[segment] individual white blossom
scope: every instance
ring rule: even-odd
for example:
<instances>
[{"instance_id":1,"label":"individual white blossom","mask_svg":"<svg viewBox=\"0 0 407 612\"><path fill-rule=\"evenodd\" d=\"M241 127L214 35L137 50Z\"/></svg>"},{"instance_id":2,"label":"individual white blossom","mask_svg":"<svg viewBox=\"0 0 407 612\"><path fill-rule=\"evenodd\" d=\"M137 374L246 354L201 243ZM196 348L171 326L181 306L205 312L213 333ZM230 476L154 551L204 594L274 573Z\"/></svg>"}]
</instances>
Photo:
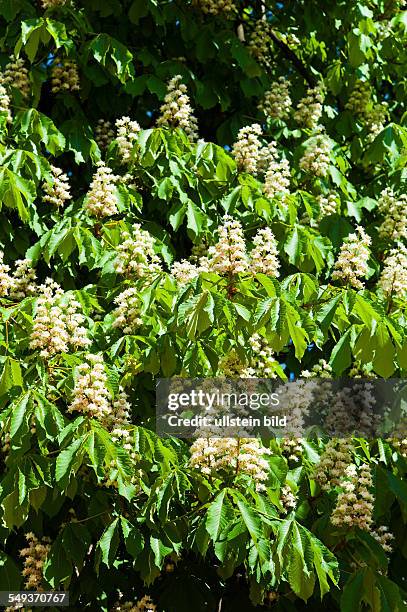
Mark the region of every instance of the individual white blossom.
<instances>
[{"instance_id":1,"label":"individual white blossom","mask_svg":"<svg viewBox=\"0 0 407 612\"><path fill-rule=\"evenodd\" d=\"M361 226L357 226L356 232L349 235L345 240L341 247L337 261L335 263L332 279L341 281L343 283L358 289L362 289L364 285L360 279L366 277L368 270L368 261L370 254L369 248L371 244L371 239Z\"/></svg>"},{"instance_id":2,"label":"individual white blossom","mask_svg":"<svg viewBox=\"0 0 407 612\"><path fill-rule=\"evenodd\" d=\"M381 274L378 284L386 294L390 296L394 295L401 298L407 298L407 250L406 246L400 244L397 248L391 250L384 262L384 268Z\"/></svg>"},{"instance_id":3,"label":"individual white blossom","mask_svg":"<svg viewBox=\"0 0 407 612\"><path fill-rule=\"evenodd\" d=\"M20 550L20 556L24 558L24 568L22 574L25 579L24 587L28 590L34 590L38 592L44 591L43 584L43 568L51 548L50 542L51 542L50 538L44 537L41 539L38 538L31 532L25 534L28 546Z\"/></svg>"},{"instance_id":4,"label":"individual white blossom","mask_svg":"<svg viewBox=\"0 0 407 612\"><path fill-rule=\"evenodd\" d=\"M130 232L126 231L122 232L123 241L117 246L117 257L114 264L117 273L131 277L142 278L161 272L161 266L159 257L155 254L154 249L155 239L146 231L141 229L140 224L136 223L132 227Z\"/></svg>"},{"instance_id":5,"label":"individual white blossom","mask_svg":"<svg viewBox=\"0 0 407 612\"><path fill-rule=\"evenodd\" d=\"M235 220L230 215L225 215L222 224L218 229L218 234L219 238L217 244L209 248L208 257L210 269L221 274L231 275L246 272L248 269L248 259L242 226L239 221Z\"/></svg>"},{"instance_id":6,"label":"individual white blossom","mask_svg":"<svg viewBox=\"0 0 407 612\"><path fill-rule=\"evenodd\" d=\"M346 527L357 527L366 531L370 531L373 521L372 516L373 510L374 498L371 492L372 480L370 465L363 464L358 468L355 464L351 464L346 468L344 477L341 483L342 492L338 496L336 505L331 516L332 525Z\"/></svg>"},{"instance_id":7,"label":"individual white blossom","mask_svg":"<svg viewBox=\"0 0 407 612\"><path fill-rule=\"evenodd\" d=\"M325 134L317 134L311 141L306 148L300 160L299 165L304 172L318 176L325 177L329 169L330 161L331 143Z\"/></svg>"},{"instance_id":8,"label":"individual white blossom","mask_svg":"<svg viewBox=\"0 0 407 612\"><path fill-rule=\"evenodd\" d=\"M350 439L331 438L327 443L324 450L321 455L319 463L315 466L312 477L316 480L324 491L328 491L335 487L340 485L341 479L345 476L347 467L352 463L352 455L354 451L354 447Z\"/></svg>"},{"instance_id":9,"label":"individual white blossom","mask_svg":"<svg viewBox=\"0 0 407 612\"><path fill-rule=\"evenodd\" d=\"M272 230L268 227L259 230L253 240L254 248L250 254L250 268L253 273L262 273L274 277L278 277L280 265L278 255L277 243Z\"/></svg>"},{"instance_id":10,"label":"individual white blossom","mask_svg":"<svg viewBox=\"0 0 407 612\"><path fill-rule=\"evenodd\" d=\"M63 60L56 59L51 68L51 89L52 93L63 93L79 91L80 89L80 81L77 63L73 60L69 59L61 59Z\"/></svg>"},{"instance_id":11,"label":"individual white blossom","mask_svg":"<svg viewBox=\"0 0 407 612\"><path fill-rule=\"evenodd\" d=\"M115 133L112 124L109 120L99 119L96 126L95 131L95 140L101 150L105 150L113 140L115 137Z\"/></svg>"},{"instance_id":12,"label":"individual white blossom","mask_svg":"<svg viewBox=\"0 0 407 612\"><path fill-rule=\"evenodd\" d=\"M233 144L232 153L236 161L237 166L240 171L244 171L255 175L258 171L258 166L260 158L261 143L259 138L262 134L262 127L258 124L252 124L252 125L241 128L238 134L237 141Z\"/></svg>"},{"instance_id":13,"label":"individual white blossom","mask_svg":"<svg viewBox=\"0 0 407 612\"><path fill-rule=\"evenodd\" d=\"M78 374L75 381L72 400L68 408L68 412L78 412L87 416L98 419L102 422L110 416L112 410L111 397L107 387L107 376L102 355L94 354L87 354L85 358L87 360L77 367Z\"/></svg>"},{"instance_id":14,"label":"individual white blossom","mask_svg":"<svg viewBox=\"0 0 407 612\"><path fill-rule=\"evenodd\" d=\"M190 446L190 466L200 471L205 475L211 475L220 477L224 474L231 477L243 474L250 476L256 484L256 490L261 491L265 490L265 483L268 479L269 465L264 456L272 454L269 449L262 446L259 440L252 438L199 438Z\"/></svg>"},{"instance_id":15,"label":"individual white blossom","mask_svg":"<svg viewBox=\"0 0 407 612\"><path fill-rule=\"evenodd\" d=\"M397 197L389 187L382 191L378 200L378 210L384 219L379 228L379 236L393 241L402 240L407 240L407 195L403 194Z\"/></svg>"},{"instance_id":16,"label":"individual white blossom","mask_svg":"<svg viewBox=\"0 0 407 612\"><path fill-rule=\"evenodd\" d=\"M182 128L185 132L191 142L195 142L198 137L198 125L191 106L186 85L182 83L182 75L176 75L168 82L167 89L167 93L164 99L164 103L160 109L160 116L157 121L157 126L161 127Z\"/></svg>"},{"instance_id":17,"label":"individual white blossom","mask_svg":"<svg viewBox=\"0 0 407 612\"><path fill-rule=\"evenodd\" d=\"M139 294L140 294L139 290L133 287L130 287L122 292L115 298L114 302L118 307L113 311L114 319L112 327L117 328L121 328L125 334L135 334L142 323L140 316L141 304Z\"/></svg>"},{"instance_id":18,"label":"individual white blossom","mask_svg":"<svg viewBox=\"0 0 407 612\"><path fill-rule=\"evenodd\" d=\"M102 160L97 163L97 169L90 185L90 189L86 197L85 206L90 215L101 218L117 214L118 210L117 208L116 185L118 178L112 171Z\"/></svg>"},{"instance_id":19,"label":"individual white blossom","mask_svg":"<svg viewBox=\"0 0 407 612\"><path fill-rule=\"evenodd\" d=\"M292 106L292 102L289 91L290 91L290 83L285 77L281 76L277 81L272 84L271 89L267 91L258 107L266 116L276 119L285 119L289 116Z\"/></svg>"},{"instance_id":20,"label":"individual white blossom","mask_svg":"<svg viewBox=\"0 0 407 612\"><path fill-rule=\"evenodd\" d=\"M38 288L36 284L36 273L32 265L32 261L29 259L24 259L15 261L15 269L13 273L12 286L10 292L10 296L12 299L21 300L35 294Z\"/></svg>"},{"instance_id":21,"label":"individual white blossom","mask_svg":"<svg viewBox=\"0 0 407 612\"><path fill-rule=\"evenodd\" d=\"M6 119L8 123L11 123L12 119L10 108L10 98L5 87L0 83L0 113L5 113L6 115Z\"/></svg>"},{"instance_id":22,"label":"individual white blossom","mask_svg":"<svg viewBox=\"0 0 407 612\"><path fill-rule=\"evenodd\" d=\"M50 203L57 208L64 206L65 203L71 199L69 180L67 175L59 168L51 164L52 182L49 184L46 180L42 185L45 193L43 200Z\"/></svg>"},{"instance_id":23,"label":"individual white blossom","mask_svg":"<svg viewBox=\"0 0 407 612\"><path fill-rule=\"evenodd\" d=\"M28 69L26 68L24 60L21 58L16 59L13 55L8 63L5 67L1 80L4 85L14 88L19 90L23 98L28 98L30 94L31 88Z\"/></svg>"},{"instance_id":24,"label":"individual white blossom","mask_svg":"<svg viewBox=\"0 0 407 612\"><path fill-rule=\"evenodd\" d=\"M133 121L128 117L124 116L119 119L117 119L115 124L117 133L116 138L118 145L119 153L121 157L121 161L125 163L131 160L131 153L135 143L136 143L141 128L137 121Z\"/></svg>"},{"instance_id":25,"label":"individual white blossom","mask_svg":"<svg viewBox=\"0 0 407 612\"><path fill-rule=\"evenodd\" d=\"M303 128L313 129L317 126L322 114L324 97L323 92L320 85L313 88L308 88L305 96L299 102L296 110L294 116L295 121Z\"/></svg>"}]
</instances>

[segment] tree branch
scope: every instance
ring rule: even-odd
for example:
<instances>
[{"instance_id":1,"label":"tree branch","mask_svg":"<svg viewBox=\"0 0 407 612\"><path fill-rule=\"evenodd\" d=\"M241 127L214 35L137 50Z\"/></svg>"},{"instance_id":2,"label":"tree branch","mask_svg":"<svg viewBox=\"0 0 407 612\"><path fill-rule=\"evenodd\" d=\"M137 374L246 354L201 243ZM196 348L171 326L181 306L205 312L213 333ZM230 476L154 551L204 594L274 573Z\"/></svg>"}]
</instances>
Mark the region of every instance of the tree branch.
<instances>
[{"instance_id":1,"label":"tree branch","mask_svg":"<svg viewBox=\"0 0 407 612\"><path fill-rule=\"evenodd\" d=\"M270 27L270 36L273 41L278 47L286 58L294 65L297 70L303 77L309 85L310 87L314 87L317 85L317 81L315 77L311 74L309 72L306 67L287 44L282 41Z\"/></svg>"}]
</instances>

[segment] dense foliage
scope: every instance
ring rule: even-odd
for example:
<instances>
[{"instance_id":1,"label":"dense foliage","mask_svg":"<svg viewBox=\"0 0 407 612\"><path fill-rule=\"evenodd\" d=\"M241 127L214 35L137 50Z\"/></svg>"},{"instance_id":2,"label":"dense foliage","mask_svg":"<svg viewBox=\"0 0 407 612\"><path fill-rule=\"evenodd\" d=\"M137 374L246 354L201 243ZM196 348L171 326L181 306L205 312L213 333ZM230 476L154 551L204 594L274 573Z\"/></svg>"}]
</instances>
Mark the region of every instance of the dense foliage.
<instances>
[{"instance_id":1,"label":"dense foliage","mask_svg":"<svg viewBox=\"0 0 407 612\"><path fill-rule=\"evenodd\" d=\"M91 0L75 4L62 0L1 0L0 5L1 42L0 65L0 403L1 467L0 492L0 589L69 589L72 610L245 611L271 608L277 611L311 610L406 610L407 506L407 440L403 437L387 441L367 438L259 441L213 440L205 456L205 440L188 443L155 435L155 384L158 377L376 377L404 379L407 368L406 311L407 277L405 168L407 157L406 94L407 12L398 1L249 3L236 0L146 1ZM300 409L313 410L313 398L301 398Z\"/></svg>"}]
</instances>

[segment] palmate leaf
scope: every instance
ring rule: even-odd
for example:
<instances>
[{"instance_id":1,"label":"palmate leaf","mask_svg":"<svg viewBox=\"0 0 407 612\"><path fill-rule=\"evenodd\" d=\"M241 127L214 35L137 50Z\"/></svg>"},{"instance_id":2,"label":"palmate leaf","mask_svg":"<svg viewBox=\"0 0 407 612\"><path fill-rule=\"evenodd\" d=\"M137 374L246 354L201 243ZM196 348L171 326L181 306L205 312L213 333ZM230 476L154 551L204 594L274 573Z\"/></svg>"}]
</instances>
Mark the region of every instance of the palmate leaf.
<instances>
[{"instance_id":1,"label":"palmate leaf","mask_svg":"<svg viewBox=\"0 0 407 612\"><path fill-rule=\"evenodd\" d=\"M335 557L318 538L293 518L288 518L280 523L276 536L276 544L275 548L282 574L287 573L287 577L295 593L305 601L313 594L316 577L319 582L321 597L329 591L329 579L335 586L338 582L339 574L338 563Z\"/></svg>"}]
</instances>

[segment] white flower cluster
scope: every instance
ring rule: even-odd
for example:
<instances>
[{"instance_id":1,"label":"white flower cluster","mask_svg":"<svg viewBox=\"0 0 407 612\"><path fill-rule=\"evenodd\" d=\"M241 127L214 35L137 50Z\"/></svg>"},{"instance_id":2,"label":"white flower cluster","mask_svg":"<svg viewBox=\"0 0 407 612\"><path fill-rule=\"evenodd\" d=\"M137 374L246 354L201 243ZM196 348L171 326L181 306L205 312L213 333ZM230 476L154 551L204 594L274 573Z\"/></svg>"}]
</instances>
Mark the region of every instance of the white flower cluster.
<instances>
[{"instance_id":1,"label":"white flower cluster","mask_svg":"<svg viewBox=\"0 0 407 612\"><path fill-rule=\"evenodd\" d=\"M32 261L29 259L24 259L22 260L16 260L15 265L15 270L13 274L12 283L10 290L10 296L12 299L21 300L35 294L37 290L36 279L36 273L32 266Z\"/></svg>"},{"instance_id":2,"label":"white flower cluster","mask_svg":"<svg viewBox=\"0 0 407 612\"><path fill-rule=\"evenodd\" d=\"M123 241L117 246L117 257L114 264L115 269L117 273L132 277L143 278L161 272L161 267L159 258L154 251L154 247L155 239L146 231L141 229L141 225L137 223L132 225L131 232L126 231L122 232Z\"/></svg>"},{"instance_id":3,"label":"white flower cluster","mask_svg":"<svg viewBox=\"0 0 407 612\"><path fill-rule=\"evenodd\" d=\"M217 476L223 473L229 476L244 474L250 476L256 484L256 490L261 491L265 490L265 483L268 477L269 465L264 456L272 454L270 450L262 446L260 440L248 438L198 438L192 445L190 449L191 454L190 463L191 467L199 469L203 474Z\"/></svg>"},{"instance_id":4,"label":"white flower cluster","mask_svg":"<svg viewBox=\"0 0 407 612\"><path fill-rule=\"evenodd\" d=\"M60 286L48 277L43 285L39 287L40 295L37 302L30 342L30 349L40 349L40 356L46 358L60 352L68 352L69 346L75 349L89 347L90 341L82 324L85 320L84 316L79 312L81 305L75 298L69 297L63 304L64 293Z\"/></svg>"},{"instance_id":5,"label":"white flower cluster","mask_svg":"<svg viewBox=\"0 0 407 612\"><path fill-rule=\"evenodd\" d=\"M388 106L386 102L374 104L372 100L372 90L370 84L366 81L358 80L345 106L346 109L360 118L369 133L367 140L370 142L382 131L388 118Z\"/></svg>"},{"instance_id":6,"label":"white flower cluster","mask_svg":"<svg viewBox=\"0 0 407 612\"><path fill-rule=\"evenodd\" d=\"M355 233L351 233L345 240L341 247L339 255L334 267L332 278L357 289L362 289L364 286L360 279L366 277L368 270L368 261L370 253L369 248L371 244L371 239L361 226L357 226Z\"/></svg>"},{"instance_id":7,"label":"white flower cluster","mask_svg":"<svg viewBox=\"0 0 407 612\"><path fill-rule=\"evenodd\" d=\"M323 109L324 94L320 85L315 86L317 87L307 89L306 95L299 102L297 108L294 114L294 119L301 127L313 129L317 126L322 115Z\"/></svg>"},{"instance_id":8,"label":"white flower cluster","mask_svg":"<svg viewBox=\"0 0 407 612\"><path fill-rule=\"evenodd\" d=\"M327 443L323 452L320 457L320 462L314 467L313 477L320 485L322 490L328 491L337 486L339 486L348 466L352 463L352 453L354 449L353 445L350 439L345 439L331 438Z\"/></svg>"},{"instance_id":9,"label":"white flower cluster","mask_svg":"<svg viewBox=\"0 0 407 612\"><path fill-rule=\"evenodd\" d=\"M300 160L299 165L303 171L314 175L324 177L328 171L330 163L331 144L328 138L323 134L317 134L307 146L303 155Z\"/></svg>"},{"instance_id":10,"label":"white flower cluster","mask_svg":"<svg viewBox=\"0 0 407 612\"><path fill-rule=\"evenodd\" d=\"M110 401L110 394L107 388L107 376L102 355L94 354L87 354L85 357L86 361L78 366L78 375L75 382L72 401L68 408L68 412L79 412L92 418L95 418L103 422L105 419L109 419L112 409Z\"/></svg>"},{"instance_id":11,"label":"white flower cluster","mask_svg":"<svg viewBox=\"0 0 407 612\"><path fill-rule=\"evenodd\" d=\"M346 468L344 478L341 483L341 488L344 490L339 494L336 505L331 516L332 525L350 527L356 526L365 531L370 531L373 520L372 518L374 498L370 490L372 486L372 478L370 466L366 464L362 464L358 469L355 464L351 464Z\"/></svg>"},{"instance_id":12,"label":"white flower cluster","mask_svg":"<svg viewBox=\"0 0 407 612\"><path fill-rule=\"evenodd\" d=\"M40 592L44 590L42 586L43 576L43 568L51 547L50 544L51 540L47 537L43 537L40 541L34 534L30 532L25 535L28 545L28 546L20 551L20 556L24 558L24 568L22 574L25 578L24 588L28 590L33 590Z\"/></svg>"},{"instance_id":13,"label":"white flower cluster","mask_svg":"<svg viewBox=\"0 0 407 612\"><path fill-rule=\"evenodd\" d=\"M131 158L131 152L141 130L141 128L137 121L132 121L128 116L124 116L119 119L117 119L115 124L117 133L116 138L122 163L127 163Z\"/></svg>"},{"instance_id":14,"label":"white flower cluster","mask_svg":"<svg viewBox=\"0 0 407 612\"><path fill-rule=\"evenodd\" d=\"M101 218L117 214L118 210L117 205L116 189L115 185L119 177L113 174L112 170L102 161L97 162L97 168L96 172L93 176L89 191L86 197L86 201L85 206L90 215Z\"/></svg>"},{"instance_id":15,"label":"white flower cluster","mask_svg":"<svg viewBox=\"0 0 407 612\"><path fill-rule=\"evenodd\" d=\"M208 257L210 269L221 274L231 275L246 272L248 268L248 259L242 226L240 222L227 215L224 216L223 223L218 229L219 240L215 246L211 246L208 251Z\"/></svg>"},{"instance_id":16,"label":"white flower cluster","mask_svg":"<svg viewBox=\"0 0 407 612\"><path fill-rule=\"evenodd\" d=\"M53 176L52 183L44 182L42 186L45 193L43 200L58 208L63 206L65 202L71 199L70 188L68 177L61 169L51 164L51 172Z\"/></svg>"},{"instance_id":17,"label":"white flower cluster","mask_svg":"<svg viewBox=\"0 0 407 612\"><path fill-rule=\"evenodd\" d=\"M3 251L0 251L0 297L4 297L4 296L8 295L9 291L13 284L13 277L9 274L10 266L4 263L3 258L4 260L4 255Z\"/></svg>"},{"instance_id":18,"label":"white flower cluster","mask_svg":"<svg viewBox=\"0 0 407 612\"><path fill-rule=\"evenodd\" d=\"M374 105L370 112L368 114L365 121L366 128L369 133L367 139L368 142L372 142L376 137L384 128L389 116L388 104L386 102L382 102L382 103Z\"/></svg>"},{"instance_id":19,"label":"white flower cluster","mask_svg":"<svg viewBox=\"0 0 407 612\"><path fill-rule=\"evenodd\" d=\"M63 93L79 91L80 89L80 83L78 67L75 61L70 59L65 59L61 60L56 60L51 69L51 89L52 93Z\"/></svg>"},{"instance_id":20,"label":"white flower cluster","mask_svg":"<svg viewBox=\"0 0 407 612\"><path fill-rule=\"evenodd\" d=\"M198 276L201 271L204 271L203 268L192 263L185 259L173 263L171 267L171 273L174 277L181 285L186 284Z\"/></svg>"},{"instance_id":21,"label":"white flower cluster","mask_svg":"<svg viewBox=\"0 0 407 612\"><path fill-rule=\"evenodd\" d=\"M251 378L276 378L275 367L278 363L276 359L273 351L266 338L263 337L256 333L249 338L249 345L253 355L250 361L249 367L242 372L242 377Z\"/></svg>"},{"instance_id":22,"label":"white flower cluster","mask_svg":"<svg viewBox=\"0 0 407 612\"><path fill-rule=\"evenodd\" d=\"M406 220L407 216L407 195L403 194L397 197L390 188L387 188L382 191L378 200L378 210L384 218L384 220L379 228L379 234L381 237L396 241L399 240L407 240L407 224Z\"/></svg>"},{"instance_id":23,"label":"white flower cluster","mask_svg":"<svg viewBox=\"0 0 407 612\"><path fill-rule=\"evenodd\" d=\"M281 76L277 81L273 83L271 89L266 92L258 107L267 117L284 120L289 116L292 105L292 101L290 95L290 83L285 77Z\"/></svg>"},{"instance_id":24,"label":"white flower cluster","mask_svg":"<svg viewBox=\"0 0 407 612\"><path fill-rule=\"evenodd\" d=\"M405 245L400 245L396 248L391 250L384 263L384 268L381 274L378 284L387 295L390 296L394 295L403 298L407 297L407 249Z\"/></svg>"},{"instance_id":25,"label":"white flower cluster","mask_svg":"<svg viewBox=\"0 0 407 612\"><path fill-rule=\"evenodd\" d=\"M261 143L259 138L262 134L262 127L258 124L252 124L252 125L241 128L238 134L237 141L233 144L232 153L236 161L238 169L255 175L258 171L258 166L260 158Z\"/></svg>"},{"instance_id":26,"label":"white flower cluster","mask_svg":"<svg viewBox=\"0 0 407 612\"><path fill-rule=\"evenodd\" d=\"M11 123L12 119L10 108L10 98L5 87L0 83L0 113L6 113L6 118L8 123Z\"/></svg>"},{"instance_id":27,"label":"white flower cluster","mask_svg":"<svg viewBox=\"0 0 407 612\"><path fill-rule=\"evenodd\" d=\"M354 361L348 373L349 378L376 378L376 376L371 370L368 364L363 363L358 360L354 360Z\"/></svg>"},{"instance_id":28,"label":"white flower cluster","mask_svg":"<svg viewBox=\"0 0 407 612\"><path fill-rule=\"evenodd\" d=\"M67 0L41 0L42 8L45 9L52 8L50 9L57 8L63 6L67 3Z\"/></svg>"},{"instance_id":29,"label":"white flower cluster","mask_svg":"<svg viewBox=\"0 0 407 612\"><path fill-rule=\"evenodd\" d=\"M1 250L0 253L0 297L10 296L13 299L21 300L35 293L37 289L35 282L36 276L31 260L26 259L15 261L15 270L12 276L9 273L11 267L3 262L4 254Z\"/></svg>"},{"instance_id":30,"label":"white flower cluster","mask_svg":"<svg viewBox=\"0 0 407 612\"><path fill-rule=\"evenodd\" d=\"M265 175L264 186L264 192L267 197L271 199L279 195L281 196L284 201L286 195L288 195L290 191L290 166L288 160L284 158L278 160L276 149L274 147L274 153L271 157L269 165Z\"/></svg>"},{"instance_id":31,"label":"white flower cluster","mask_svg":"<svg viewBox=\"0 0 407 612\"><path fill-rule=\"evenodd\" d=\"M318 195L317 200L320 210L319 218L322 218L334 214L338 211L339 197L334 191L330 191L327 195L323 194Z\"/></svg>"},{"instance_id":32,"label":"white flower cluster","mask_svg":"<svg viewBox=\"0 0 407 612\"><path fill-rule=\"evenodd\" d=\"M219 375L223 376L227 378L246 377L246 368L244 364L240 359L236 349L232 348L224 355L221 358L218 365Z\"/></svg>"},{"instance_id":33,"label":"white flower cluster","mask_svg":"<svg viewBox=\"0 0 407 612\"><path fill-rule=\"evenodd\" d=\"M119 294L113 302L118 306L113 312L115 319L112 325L113 328L121 328L125 334L134 334L142 323L142 319L140 317L140 303L139 290L133 287L130 287Z\"/></svg>"},{"instance_id":34,"label":"white flower cluster","mask_svg":"<svg viewBox=\"0 0 407 612\"><path fill-rule=\"evenodd\" d=\"M350 95L348 100L345 105L345 108L355 115L366 116L369 111L371 107L371 99L372 91L370 83L367 81L358 80L355 85Z\"/></svg>"},{"instance_id":35,"label":"white flower cluster","mask_svg":"<svg viewBox=\"0 0 407 612\"><path fill-rule=\"evenodd\" d=\"M252 56L261 64L268 66L271 64L270 59L271 59L270 48L270 39L271 25L266 20L260 19L256 21L255 27L251 35L248 45L248 49Z\"/></svg>"},{"instance_id":36,"label":"white flower cluster","mask_svg":"<svg viewBox=\"0 0 407 612\"><path fill-rule=\"evenodd\" d=\"M236 6L234 0L195 0L195 4L197 4L203 13L207 14L216 15L221 15L230 18L236 13Z\"/></svg>"},{"instance_id":37,"label":"white flower cluster","mask_svg":"<svg viewBox=\"0 0 407 612\"><path fill-rule=\"evenodd\" d=\"M30 95L31 87L29 77L29 73L22 58L16 59L13 55L8 63L5 67L1 80L5 85L19 90L24 99Z\"/></svg>"},{"instance_id":38,"label":"white flower cluster","mask_svg":"<svg viewBox=\"0 0 407 612\"><path fill-rule=\"evenodd\" d=\"M198 137L198 125L191 106L186 85L182 83L182 75L176 75L168 82L167 89L167 93L164 99L164 103L159 110L161 114L157 121L157 126L160 127L182 128L185 132L191 142L195 142Z\"/></svg>"},{"instance_id":39,"label":"white flower cluster","mask_svg":"<svg viewBox=\"0 0 407 612\"><path fill-rule=\"evenodd\" d=\"M314 393L318 389L318 385L310 381L298 380L292 382L286 383L279 393L280 401L280 405L290 410L290 432L280 442L283 455L293 462L298 462L302 456L303 446L301 437L304 430L304 417L308 415L310 407L314 400Z\"/></svg>"},{"instance_id":40,"label":"white flower cluster","mask_svg":"<svg viewBox=\"0 0 407 612\"><path fill-rule=\"evenodd\" d=\"M320 359L310 370L303 370L301 373L301 377L306 378L333 378L332 367L324 359Z\"/></svg>"},{"instance_id":41,"label":"white flower cluster","mask_svg":"<svg viewBox=\"0 0 407 612\"><path fill-rule=\"evenodd\" d=\"M297 498L288 485L284 485L281 489L280 494L280 501L285 511L289 512L295 508L297 504Z\"/></svg>"},{"instance_id":42,"label":"white flower cluster","mask_svg":"<svg viewBox=\"0 0 407 612\"><path fill-rule=\"evenodd\" d=\"M101 118L98 121L95 130L95 140L101 150L105 150L113 140L115 137L115 133L112 124L109 120L105 120Z\"/></svg>"},{"instance_id":43,"label":"white flower cluster","mask_svg":"<svg viewBox=\"0 0 407 612\"><path fill-rule=\"evenodd\" d=\"M393 549L390 543L394 540L394 535L389 531L387 526L382 525L378 527L373 530L371 530L371 534L375 539L382 547L386 553L391 553Z\"/></svg>"},{"instance_id":44,"label":"white flower cluster","mask_svg":"<svg viewBox=\"0 0 407 612\"><path fill-rule=\"evenodd\" d=\"M111 612L157 612L157 606L153 602L150 596L146 595L136 603L128 601L124 602L117 602Z\"/></svg>"},{"instance_id":45,"label":"white flower cluster","mask_svg":"<svg viewBox=\"0 0 407 612\"><path fill-rule=\"evenodd\" d=\"M280 265L278 255L277 243L274 234L270 228L267 227L259 230L253 240L254 248L250 254L251 263L250 268L253 273L262 273L274 277L278 277Z\"/></svg>"}]
</instances>

